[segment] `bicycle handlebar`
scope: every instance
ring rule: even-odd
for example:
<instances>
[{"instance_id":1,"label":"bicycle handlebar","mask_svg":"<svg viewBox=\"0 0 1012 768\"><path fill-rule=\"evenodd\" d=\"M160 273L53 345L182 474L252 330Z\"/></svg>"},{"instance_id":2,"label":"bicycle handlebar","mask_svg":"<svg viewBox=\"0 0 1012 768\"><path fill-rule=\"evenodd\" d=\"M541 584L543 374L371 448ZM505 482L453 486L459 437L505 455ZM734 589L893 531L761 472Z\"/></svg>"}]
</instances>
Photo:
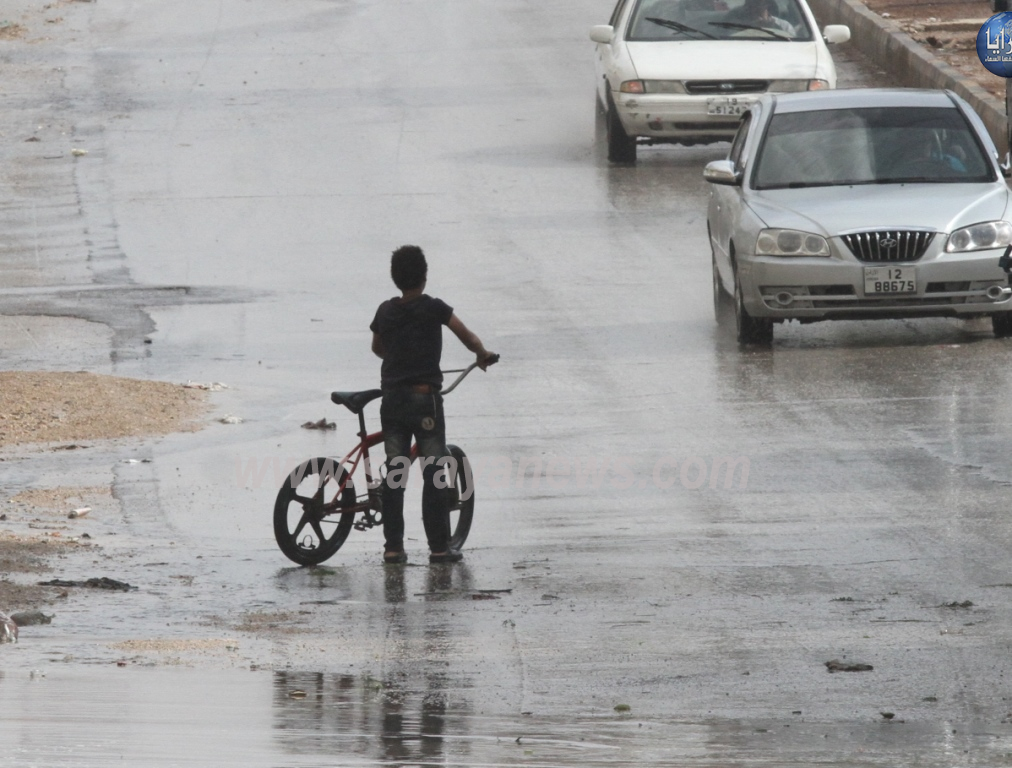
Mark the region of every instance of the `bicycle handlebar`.
<instances>
[{"instance_id":1,"label":"bicycle handlebar","mask_svg":"<svg viewBox=\"0 0 1012 768\"><path fill-rule=\"evenodd\" d=\"M441 390L440 395L446 395L453 391L466 376L475 368L480 364L476 361L466 368L444 371L442 373L461 373L448 387ZM487 367L496 363L500 360L500 355L494 354L484 361Z\"/></svg>"}]
</instances>

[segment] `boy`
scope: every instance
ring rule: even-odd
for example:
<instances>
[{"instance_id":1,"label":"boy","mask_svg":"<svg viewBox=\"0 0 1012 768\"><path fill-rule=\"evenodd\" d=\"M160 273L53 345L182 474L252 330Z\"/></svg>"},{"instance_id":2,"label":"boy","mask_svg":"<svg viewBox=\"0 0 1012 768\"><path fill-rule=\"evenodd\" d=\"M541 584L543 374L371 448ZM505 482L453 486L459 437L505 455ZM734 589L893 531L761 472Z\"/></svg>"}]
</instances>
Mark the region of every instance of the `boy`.
<instances>
[{"instance_id":1,"label":"boy","mask_svg":"<svg viewBox=\"0 0 1012 768\"><path fill-rule=\"evenodd\" d=\"M476 354L479 366L484 370L493 354L485 349L480 339L465 326L446 303L423 293L427 277L427 265L422 248L406 244L393 252L391 262L391 277L402 295L381 303L370 326L372 333L372 351L383 360L381 371L382 402L380 412L387 459L386 478L382 491L385 544L384 563L396 564L408 562L403 545L403 500L408 471L411 440L415 438L423 471L422 517L430 551L429 563L458 562L463 554L449 548L449 501L446 490L436 485L437 476L448 453L445 441L445 426L441 394L442 376L440 369L443 324L447 326L469 350Z\"/></svg>"}]
</instances>

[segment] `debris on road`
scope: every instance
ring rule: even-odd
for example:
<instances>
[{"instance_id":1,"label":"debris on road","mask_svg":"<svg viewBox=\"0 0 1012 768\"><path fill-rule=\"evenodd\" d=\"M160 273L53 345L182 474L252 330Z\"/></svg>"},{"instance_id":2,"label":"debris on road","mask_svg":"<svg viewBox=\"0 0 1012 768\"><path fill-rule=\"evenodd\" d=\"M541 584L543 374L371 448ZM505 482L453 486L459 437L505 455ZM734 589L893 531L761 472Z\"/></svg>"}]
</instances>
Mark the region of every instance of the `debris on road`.
<instances>
[{"instance_id":1,"label":"debris on road","mask_svg":"<svg viewBox=\"0 0 1012 768\"><path fill-rule=\"evenodd\" d=\"M956 609L965 609L973 607L974 603L969 600L961 602L954 602L943 604L939 607L945 608Z\"/></svg>"},{"instance_id":2,"label":"debris on road","mask_svg":"<svg viewBox=\"0 0 1012 768\"><path fill-rule=\"evenodd\" d=\"M302 424L302 428L318 430L332 430L336 429L336 423L327 421L326 418L322 418L316 422L308 421Z\"/></svg>"},{"instance_id":3,"label":"debris on road","mask_svg":"<svg viewBox=\"0 0 1012 768\"><path fill-rule=\"evenodd\" d=\"M837 660L826 661L825 664L829 673L840 672L854 672L873 671L873 666L868 664L854 663L844 663Z\"/></svg>"},{"instance_id":4,"label":"debris on road","mask_svg":"<svg viewBox=\"0 0 1012 768\"><path fill-rule=\"evenodd\" d=\"M82 507L77 509L72 510L68 515L68 519L74 519L82 517L86 515L91 511L91 507Z\"/></svg>"},{"instance_id":5,"label":"debris on road","mask_svg":"<svg viewBox=\"0 0 1012 768\"><path fill-rule=\"evenodd\" d=\"M138 588L127 583L106 577L98 577L81 581L79 580L71 580L55 579L45 582L39 582L39 586L68 587L83 587L112 590L117 591L132 591Z\"/></svg>"},{"instance_id":6,"label":"debris on road","mask_svg":"<svg viewBox=\"0 0 1012 768\"><path fill-rule=\"evenodd\" d=\"M51 624L54 615L46 615L40 611L36 610L32 611L25 611L11 614L10 618L20 627L47 624Z\"/></svg>"},{"instance_id":7,"label":"debris on road","mask_svg":"<svg viewBox=\"0 0 1012 768\"><path fill-rule=\"evenodd\" d=\"M0 643L16 643L18 640L18 627L11 617L0 612Z\"/></svg>"},{"instance_id":8,"label":"debris on road","mask_svg":"<svg viewBox=\"0 0 1012 768\"><path fill-rule=\"evenodd\" d=\"M223 424L238 424L243 423L244 420L240 417L228 414L218 420Z\"/></svg>"},{"instance_id":9,"label":"debris on road","mask_svg":"<svg viewBox=\"0 0 1012 768\"><path fill-rule=\"evenodd\" d=\"M190 381L188 380L183 386L184 388L205 390L206 391L220 391L230 388L226 384L219 382L202 383Z\"/></svg>"}]
</instances>

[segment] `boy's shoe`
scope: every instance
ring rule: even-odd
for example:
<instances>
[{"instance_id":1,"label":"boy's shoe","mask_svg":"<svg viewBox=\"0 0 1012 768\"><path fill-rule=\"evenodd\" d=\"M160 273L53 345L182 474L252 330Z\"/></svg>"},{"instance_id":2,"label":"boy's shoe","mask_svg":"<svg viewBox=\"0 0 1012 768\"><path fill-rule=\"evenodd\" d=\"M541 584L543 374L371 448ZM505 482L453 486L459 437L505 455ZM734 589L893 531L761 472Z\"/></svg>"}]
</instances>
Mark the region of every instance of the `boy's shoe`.
<instances>
[{"instance_id":1,"label":"boy's shoe","mask_svg":"<svg viewBox=\"0 0 1012 768\"><path fill-rule=\"evenodd\" d=\"M385 553L383 558L384 564L406 564L408 561L408 555L403 551L393 553Z\"/></svg>"},{"instance_id":2,"label":"boy's shoe","mask_svg":"<svg viewBox=\"0 0 1012 768\"><path fill-rule=\"evenodd\" d=\"M463 555L460 551L448 550L447 552L439 554L430 553L429 560L430 564L447 563L452 563L461 561L463 559Z\"/></svg>"}]
</instances>

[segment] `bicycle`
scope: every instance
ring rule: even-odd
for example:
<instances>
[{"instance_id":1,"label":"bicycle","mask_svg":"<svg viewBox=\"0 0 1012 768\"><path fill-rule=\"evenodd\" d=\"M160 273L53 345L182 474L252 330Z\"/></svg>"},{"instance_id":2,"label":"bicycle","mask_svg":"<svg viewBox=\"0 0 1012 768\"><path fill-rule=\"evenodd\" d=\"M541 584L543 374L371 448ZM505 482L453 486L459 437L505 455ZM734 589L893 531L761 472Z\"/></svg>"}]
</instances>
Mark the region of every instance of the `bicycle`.
<instances>
[{"instance_id":1,"label":"bicycle","mask_svg":"<svg viewBox=\"0 0 1012 768\"><path fill-rule=\"evenodd\" d=\"M274 534L281 551L291 560L301 565L319 565L335 554L345 542L352 529L364 531L382 524L382 473L374 478L369 457L369 449L383 442L383 431L367 433L363 408L383 394L381 389L372 389L358 392L331 392L331 402L346 407L359 418L359 443L340 460L324 457L309 459L293 469L279 491L274 508ZM459 550L466 540L471 528L475 503L473 481L464 451L456 445L447 445L449 454L456 462L454 485L447 490L451 494L450 515L450 549ZM444 371L443 374L460 374L440 395L448 395L477 365L476 361L466 368ZM352 477L361 462L365 477L365 494L358 494ZM417 458L417 445L413 444L410 453L411 463ZM486 365L497 363L500 355L492 355Z\"/></svg>"}]
</instances>

